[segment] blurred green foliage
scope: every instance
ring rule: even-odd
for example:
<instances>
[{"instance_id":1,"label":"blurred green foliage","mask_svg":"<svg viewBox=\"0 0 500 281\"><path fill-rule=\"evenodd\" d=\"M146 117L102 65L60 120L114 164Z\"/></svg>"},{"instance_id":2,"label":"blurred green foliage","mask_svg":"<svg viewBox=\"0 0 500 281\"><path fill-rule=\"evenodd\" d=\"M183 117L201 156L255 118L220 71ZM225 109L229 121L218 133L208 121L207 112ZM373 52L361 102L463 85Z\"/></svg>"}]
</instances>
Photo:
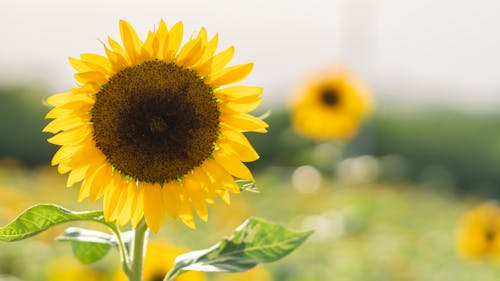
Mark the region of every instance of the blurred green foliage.
<instances>
[{"instance_id":1,"label":"blurred green foliage","mask_svg":"<svg viewBox=\"0 0 500 281\"><path fill-rule=\"evenodd\" d=\"M413 110L406 112L386 110L377 113L365 124L356 138L347 144L338 144L342 149L342 158L364 155L373 155L377 157L397 156L405 167L398 167L405 172L403 176L407 181L445 187L454 187L457 191L476 192L491 196L500 196L500 136L500 114L477 114L446 110ZM315 163L314 156L315 142L295 133L289 122L289 113L285 111L275 111L266 121L270 124L269 133L264 135L250 135L251 142L262 157L259 161L249 164L254 169L261 169L270 165L290 167ZM381 180L390 180L388 177Z\"/></svg>"},{"instance_id":2,"label":"blurred green foliage","mask_svg":"<svg viewBox=\"0 0 500 281\"><path fill-rule=\"evenodd\" d=\"M377 157L400 156L404 180L420 183L427 183L438 186L454 186L458 191L477 192L491 196L500 195L500 155L500 114L477 114L445 110L415 110L380 110L365 124L356 138L347 144L340 146L342 155L337 155L331 162L344 158L362 155L373 155ZM43 118L50 108L43 103L44 98L50 95L46 87L30 83L31 86L0 86L0 157L12 157L31 167L49 162L57 147L45 141L51 135L40 132L48 121ZM269 134L250 134L251 141L261 156L261 160L249 164L253 170L262 170L271 165L275 166L290 167L314 163L316 143L295 133L289 122L289 112L277 107L266 121L270 124Z\"/></svg>"},{"instance_id":3,"label":"blurred green foliage","mask_svg":"<svg viewBox=\"0 0 500 281\"><path fill-rule=\"evenodd\" d=\"M43 104L43 99L49 95L46 86L31 83L27 83L28 86L0 86L0 158L7 157L14 158L29 166L33 166L48 163L52 154L55 152L55 147L49 144L46 140L49 135L42 133L42 129L47 123L44 117L50 108Z\"/></svg>"}]
</instances>

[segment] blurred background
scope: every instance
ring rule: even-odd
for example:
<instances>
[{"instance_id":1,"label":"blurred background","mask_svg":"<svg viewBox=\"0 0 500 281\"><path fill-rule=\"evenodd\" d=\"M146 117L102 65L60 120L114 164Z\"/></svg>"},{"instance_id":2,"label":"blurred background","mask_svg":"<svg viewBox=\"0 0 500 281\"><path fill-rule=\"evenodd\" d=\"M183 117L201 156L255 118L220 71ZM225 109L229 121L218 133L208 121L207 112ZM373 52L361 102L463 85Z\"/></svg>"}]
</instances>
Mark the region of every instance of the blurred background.
<instances>
[{"instance_id":1,"label":"blurred background","mask_svg":"<svg viewBox=\"0 0 500 281\"><path fill-rule=\"evenodd\" d=\"M43 118L49 109L42 101L47 97L76 86L67 57L90 52L103 54L102 42L109 36L119 39L118 20L127 19L143 37L162 17L170 26L179 19L185 23L185 39L204 25L210 34L220 33L220 50L231 45L237 47L233 64L255 61L255 69L243 84L264 86L264 101L257 111L257 115L271 110L269 134L248 136L262 158L249 165L255 173L260 194L247 193L235 196L231 206L216 203L208 223L198 222L199 230L193 232L177 221L169 220L161 237L168 237L171 243L190 249L206 248L228 234L248 216L257 215L297 228L317 230L313 237L300 249L282 261L264 266L270 280L498 280L500 270L496 262L463 262L456 256L454 242L456 224L463 213L480 202L495 199L500 195L500 67L499 2L492 0L461 1L453 0L430 0L236 1L232 0L142 1L106 1L6 0L0 8L0 219L2 226L34 202L57 203L80 211L101 205L76 204L77 190L65 188L65 177L48 165L56 147L49 144L41 130L48 122ZM376 108L354 139L343 143L310 140L295 133L290 123L289 100L308 73L338 65L346 66L371 89ZM30 241L0 245L0 280L49 280L52 260L63 255L72 260L69 244L51 242L61 231L61 227ZM94 265L92 271L108 273L118 267L116 254ZM208 280L247 280L242 277L211 274Z\"/></svg>"}]
</instances>

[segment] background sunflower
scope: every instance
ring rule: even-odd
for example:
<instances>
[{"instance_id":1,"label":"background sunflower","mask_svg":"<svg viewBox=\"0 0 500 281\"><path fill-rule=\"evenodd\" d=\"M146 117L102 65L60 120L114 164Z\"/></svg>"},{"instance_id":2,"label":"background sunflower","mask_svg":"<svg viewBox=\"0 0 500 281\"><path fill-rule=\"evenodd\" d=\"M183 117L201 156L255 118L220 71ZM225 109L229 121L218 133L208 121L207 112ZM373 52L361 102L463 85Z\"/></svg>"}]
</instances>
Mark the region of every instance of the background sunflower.
<instances>
[{"instance_id":1,"label":"background sunflower","mask_svg":"<svg viewBox=\"0 0 500 281\"><path fill-rule=\"evenodd\" d=\"M477 259L496 258L500 257L500 209L496 203L491 202L480 205L464 214L459 223L457 230L456 246L459 255L465 259Z\"/></svg>"},{"instance_id":2,"label":"background sunflower","mask_svg":"<svg viewBox=\"0 0 500 281\"><path fill-rule=\"evenodd\" d=\"M322 140L334 139L341 140L351 139L357 132L361 122L370 112L372 105L370 96L364 86L350 73L344 69L337 70L329 70L312 77L302 85L298 89L291 106L292 116L292 123L297 132L313 139Z\"/></svg>"}]
</instances>

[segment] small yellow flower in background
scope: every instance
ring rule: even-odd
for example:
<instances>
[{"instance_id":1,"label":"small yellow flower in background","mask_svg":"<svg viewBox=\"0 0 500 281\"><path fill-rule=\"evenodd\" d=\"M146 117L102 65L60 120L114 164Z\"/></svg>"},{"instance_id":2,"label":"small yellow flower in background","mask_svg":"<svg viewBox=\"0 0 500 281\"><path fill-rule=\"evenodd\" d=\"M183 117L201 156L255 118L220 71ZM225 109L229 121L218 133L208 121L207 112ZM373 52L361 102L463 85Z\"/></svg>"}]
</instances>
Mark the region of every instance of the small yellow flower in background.
<instances>
[{"instance_id":1,"label":"small yellow flower in background","mask_svg":"<svg viewBox=\"0 0 500 281\"><path fill-rule=\"evenodd\" d=\"M338 69L336 70L329 70L312 77L298 89L295 98L292 102L292 123L297 132L307 137L318 140L346 140L352 138L357 132L361 122L368 115L371 110L372 102L368 92L362 84L350 73L344 69Z\"/></svg>"},{"instance_id":2,"label":"small yellow flower in background","mask_svg":"<svg viewBox=\"0 0 500 281\"><path fill-rule=\"evenodd\" d=\"M63 256L55 259L50 262L47 267L46 272L48 281L108 281L108 277L107 274L95 271L94 271L87 265L83 265L77 260L73 257L69 256Z\"/></svg>"},{"instance_id":3,"label":"small yellow flower in background","mask_svg":"<svg viewBox=\"0 0 500 281\"><path fill-rule=\"evenodd\" d=\"M153 241L148 244L144 260L143 281L162 281L167 273L173 266L176 257L181 254L187 252L187 250L177 248L164 241ZM176 281L205 281L206 279L204 274L200 272L196 272L187 272L174 279ZM114 281L126 281L128 280L125 274L120 269L113 278Z\"/></svg>"},{"instance_id":4,"label":"small yellow flower in background","mask_svg":"<svg viewBox=\"0 0 500 281\"><path fill-rule=\"evenodd\" d=\"M486 203L466 213L461 219L458 226L456 245L459 256L466 259L475 259L493 257L500 257L500 207L494 203Z\"/></svg>"},{"instance_id":5,"label":"small yellow flower in background","mask_svg":"<svg viewBox=\"0 0 500 281\"><path fill-rule=\"evenodd\" d=\"M232 273L220 274L218 278L216 278L216 281L272 281L272 278L270 274L265 268L260 265L259 265L254 268L244 272Z\"/></svg>"},{"instance_id":6,"label":"small yellow flower in background","mask_svg":"<svg viewBox=\"0 0 500 281\"><path fill-rule=\"evenodd\" d=\"M157 232L162 226L166 213L173 217L180 217L185 224L194 228L193 208L202 221L208 219L207 203L212 204L217 196L229 204L229 192L238 193L239 189L233 177L249 180L253 180L252 174L243 162L255 161L259 156L242 132L266 132L267 124L260 119L246 113L255 109L261 101L262 88L251 86L227 86L245 78L253 67L252 63L226 67L235 52L233 46L217 54L218 34L209 39L204 27L182 47L183 25L179 22L169 29L162 19L156 31L150 31L143 42L128 22L120 21L121 44L110 38L105 46L106 56L86 53L77 58L70 58L70 62L77 72L75 78L79 84L68 92L48 97L47 102L55 107L45 117L54 119L43 130L57 134L48 141L61 147L52 158L52 165L58 165L59 173L69 173L67 185L71 186L82 180L78 201L89 197L92 202L102 197L105 219L123 225L131 221L134 228L143 217L151 230Z\"/></svg>"}]
</instances>

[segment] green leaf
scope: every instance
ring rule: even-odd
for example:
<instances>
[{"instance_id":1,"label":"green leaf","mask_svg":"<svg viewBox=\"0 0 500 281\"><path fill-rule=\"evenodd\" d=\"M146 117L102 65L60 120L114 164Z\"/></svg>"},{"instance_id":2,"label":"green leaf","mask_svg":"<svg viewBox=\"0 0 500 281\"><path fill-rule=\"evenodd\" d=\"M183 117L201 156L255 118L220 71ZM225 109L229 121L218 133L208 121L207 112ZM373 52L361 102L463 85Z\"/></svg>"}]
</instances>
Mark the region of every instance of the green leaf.
<instances>
[{"instance_id":1,"label":"green leaf","mask_svg":"<svg viewBox=\"0 0 500 281\"><path fill-rule=\"evenodd\" d=\"M80 228L71 227L66 229L65 233L57 238L58 241L67 241L71 242L73 253L81 263L87 264L95 262L103 258L108 253L112 246L118 248L118 243L115 237L106 233Z\"/></svg>"},{"instance_id":2,"label":"green leaf","mask_svg":"<svg viewBox=\"0 0 500 281\"><path fill-rule=\"evenodd\" d=\"M0 228L0 241L8 242L22 240L33 236L53 226L63 223L74 221L88 220L102 223L107 225L103 218L103 214L101 211L79 212L73 212L57 205L45 204L42 204L33 206L26 210L14 220L4 227Z\"/></svg>"},{"instance_id":3,"label":"green leaf","mask_svg":"<svg viewBox=\"0 0 500 281\"><path fill-rule=\"evenodd\" d=\"M292 231L277 224L269 222L259 218L250 218L238 228L232 236L224 239L209 249L191 252L178 256L172 269L167 275L165 280L172 280L179 275L186 271L223 272L239 272L248 270L260 263L272 262L282 258L290 253L303 243L314 231L298 232Z\"/></svg>"},{"instance_id":4,"label":"green leaf","mask_svg":"<svg viewBox=\"0 0 500 281\"><path fill-rule=\"evenodd\" d=\"M107 244L94 243L88 242L73 242L71 243L74 256L83 264L89 264L97 261L101 259L110 251L111 245Z\"/></svg>"},{"instance_id":5,"label":"green leaf","mask_svg":"<svg viewBox=\"0 0 500 281\"><path fill-rule=\"evenodd\" d=\"M90 230L82 228L72 227L66 229L64 234L55 239L59 241L67 241L71 242L74 255L83 263L86 264L92 263L97 261L104 257L109 251L113 247L119 250L119 242L116 236L98 231ZM133 236L133 231L129 231L121 234L123 243L128 252L130 246Z\"/></svg>"}]
</instances>

